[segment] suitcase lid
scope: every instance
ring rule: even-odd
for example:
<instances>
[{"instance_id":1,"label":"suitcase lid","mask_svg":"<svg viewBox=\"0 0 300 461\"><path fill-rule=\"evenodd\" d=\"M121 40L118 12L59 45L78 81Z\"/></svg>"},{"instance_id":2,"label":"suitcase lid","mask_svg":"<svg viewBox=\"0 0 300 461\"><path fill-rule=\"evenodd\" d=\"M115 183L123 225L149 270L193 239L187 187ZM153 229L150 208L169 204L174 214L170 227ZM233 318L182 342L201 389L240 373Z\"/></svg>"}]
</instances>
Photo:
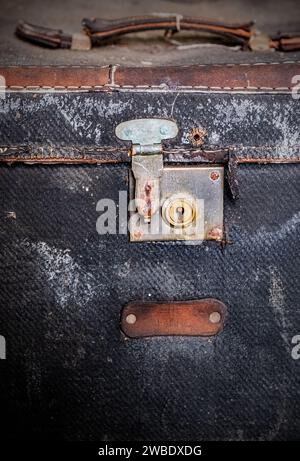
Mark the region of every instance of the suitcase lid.
<instances>
[{"instance_id":1,"label":"suitcase lid","mask_svg":"<svg viewBox=\"0 0 300 461\"><path fill-rule=\"evenodd\" d=\"M0 162L12 163L16 161L34 163L103 163L130 162L127 145L118 140L113 132L118 123L130 119L146 117L163 117L177 119L180 130L177 139L164 145L164 160L171 162L196 162L227 163L231 158L239 162L275 163L300 162L298 99L291 97L297 85L295 78L300 75L300 52L256 52L236 50L226 46L201 44L198 34L183 34L177 37L185 44L179 46L163 39L161 31L127 35L110 45L86 51L76 51L60 49L46 49L21 40L13 34L19 18L50 27L60 27L70 32L77 32L84 16L100 16L99 2L90 3L88 8L78 2L51 4L37 10L29 3L24 10L18 0L17 7L4 6L0 32L4 36L0 43L0 75L4 78L7 94L11 95L4 104L2 123L4 127L1 143ZM197 16L204 15L231 22L243 23L256 18L257 26L269 34L275 34L279 29L297 31L299 2L291 0L285 4L275 1L245 6L241 1L217 6L210 2L160 2L156 0L149 5L138 5L131 1L103 2L106 17L114 18L157 11L169 11ZM195 131L204 130L204 142L198 142ZM194 94L201 95L201 111L197 110ZM32 100L41 102L35 106L36 113L32 112ZM76 123L71 123L67 114L78 119ZM102 105L109 108L108 113L103 110ZM39 122L45 116L45 126Z\"/></svg>"}]
</instances>

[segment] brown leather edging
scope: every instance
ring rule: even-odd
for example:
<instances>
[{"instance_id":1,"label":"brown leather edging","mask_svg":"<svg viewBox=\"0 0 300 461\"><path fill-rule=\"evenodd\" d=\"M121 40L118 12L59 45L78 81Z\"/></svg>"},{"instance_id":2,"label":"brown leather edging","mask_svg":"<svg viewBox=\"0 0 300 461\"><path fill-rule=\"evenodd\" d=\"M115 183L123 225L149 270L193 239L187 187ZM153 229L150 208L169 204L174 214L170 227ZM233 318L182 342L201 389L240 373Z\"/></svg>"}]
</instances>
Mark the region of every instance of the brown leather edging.
<instances>
[{"instance_id":1,"label":"brown leather edging","mask_svg":"<svg viewBox=\"0 0 300 461\"><path fill-rule=\"evenodd\" d=\"M270 157L264 158L240 158L238 157L235 159L238 164L285 164L300 163L300 158L288 158L284 157L280 158L268 158Z\"/></svg>"},{"instance_id":2,"label":"brown leather edging","mask_svg":"<svg viewBox=\"0 0 300 461\"><path fill-rule=\"evenodd\" d=\"M14 163L25 163L29 164L38 163L51 163L64 164L68 163L72 164L85 163L99 164L112 163L130 163L131 159L128 149L120 147L114 148L102 146L103 148L96 147L92 148L67 147L39 146L15 146L0 146L0 162L9 164ZM165 163L175 163L179 162L192 163L226 163L228 160L228 149L205 150L195 149L184 149L180 148L167 149L163 151Z\"/></svg>"},{"instance_id":3,"label":"brown leather edging","mask_svg":"<svg viewBox=\"0 0 300 461\"><path fill-rule=\"evenodd\" d=\"M120 160L89 158L78 159L68 158L58 159L60 158L32 158L24 159L17 157L12 157L5 159L0 157L0 163L5 164L22 163L30 165L33 164L58 164L62 165L83 164L113 164L128 163ZM291 164L300 163L300 158L275 158L277 159L263 158L252 159L248 158L236 158L236 162L239 164ZM201 164L201 161L197 162Z\"/></svg>"},{"instance_id":4,"label":"brown leather edging","mask_svg":"<svg viewBox=\"0 0 300 461\"><path fill-rule=\"evenodd\" d=\"M29 157L25 158L21 156L15 156L1 157L0 155L0 164L7 164L9 165L19 163L31 165L36 164L56 164L60 165L85 164L127 164L131 161L122 157L118 158L89 157L76 158L68 157L58 158L60 157ZM275 158L267 157L254 158L240 157L236 156L234 161L238 164L296 164L300 163L300 157L279 157ZM179 156L177 157L173 155L173 159L165 158L165 164L183 163L190 164L206 163L215 164L226 164L228 159L223 158L217 159L209 159L199 155L198 159L190 159Z\"/></svg>"},{"instance_id":5,"label":"brown leather edging","mask_svg":"<svg viewBox=\"0 0 300 461\"><path fill-rule=\"evenodd\" d=\"M238 90L243 91L260 90L264 91L281 90L287 90L291 89L292 79L300 69L300 65L292 65L276 66L267 65L239 66L234 66L214 67L208 66L200 68L195 66L190 67L172 68L146 68L142 71L138 68L117 68L114 77L114 84L123 87L128 86L128 82L134 85L154 85L158 86L163 85L170 89L175 89L179 88L184 89L221 90Z\"/></svg>"},{"instance_id":6,"label":"brown leather edging","mask_svg":"<svg viewBox=\"0 0 300 461\"><path fill-rule=\"evenodd\" d=\"M110 71L109 67L63 67L59 66L55 67L39 66L20 66L22 67L13 66L11 67L0 67L0 75L5 78L5 83L7 88L21 87L19 89L33 89L37 86L37 89L52 89L60 87L63 89L67 89L72 90L72 88L76 89L95 88L101 88L109 82L109 77Z\"/></svg>"},{"instance_id":7,"label":"brown leather edging","mask_svg":"<svg viewBox=\"0 0 300 461\"><path fill-rule=\"evenodd\" d=\"M49 164L101 164L130 163L131 160L130 153L126 147L96 146L59 146L35 145L0 145L0 163L21 163L34 164L38 163ZM292 154L287 152L281 152L281 155L274 154L277 150L277 146L231 146L220 148L211 149L183 148L182 146L166 147L163 150L164 160L166 164L186 163L188 164L207 163L214 164L227 163L231 157L238 163L300 163L300 146L294 146L290 148ZM241 155L241 151L248 152L245 156Z\"/></svg>"},{"instance_id":8,"label":"brown leather edging","mask_svg":"<svg viewBox=\"0 0 300 461\"><path fill-rule=\"evenodd\" d=\"M247 64L187 66L175 67L129 68L116 66L102 67L89 67L74 66L70 67L56 66L22 66L0 67L0 74L5 80L6 89L18 91L48 91L52 90L71 91L100 91L123 90L132 91L136 90L143 91L151 90L168 91L209 91L266 92L273 91L284 92L293 90L292 78L300 73L300 61L293 62L266 64L267 63Z\"/></svg>"}]
</instances>

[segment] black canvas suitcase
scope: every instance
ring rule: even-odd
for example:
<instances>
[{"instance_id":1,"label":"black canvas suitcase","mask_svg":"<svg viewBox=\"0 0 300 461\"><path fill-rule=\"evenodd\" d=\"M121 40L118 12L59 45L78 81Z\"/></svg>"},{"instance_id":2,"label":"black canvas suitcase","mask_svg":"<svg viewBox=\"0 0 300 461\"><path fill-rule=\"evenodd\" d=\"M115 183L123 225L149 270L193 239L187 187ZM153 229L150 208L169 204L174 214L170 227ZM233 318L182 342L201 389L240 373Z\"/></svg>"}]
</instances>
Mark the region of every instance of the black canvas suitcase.
<instances>
[{"instance_id":1,"label":"black canvas suitcase","mask_svg":"<svg viewBox=\"0 0 300 461\"><path fill-rule=\"evenodd\" d=\"M300 52L283 49L293 43L282 41L280 50L249 51L243 43L224 44L219 36L208 46L201 34L179 30L184 22L182 14L192 17L208 16L243 24L256 17L260 29L274 39L279 28L295 31L299 25L299 3L266 2L252 5L223 3L217 11L214 2L157 2L149 6L127 2L104 5L107 19L171 10L172 26L179 34L163 39L160 31L126 36L89 51L43 48L13 36L18 19L76 32L76 26L84 16L102 16L98 2L90 4L91 11L74 1L65 15L66 4L54 2L37 10L30 1L24 10L3 5L1 52L0 143L0 242L0 374L2 439L97 440L294 440L300 437L300 329L299 292L300 153L299 112ZM60 45L72 43L58 34ZM264 48L267 39L263 37L256 46Z\"/></svg>"}]
</instances>

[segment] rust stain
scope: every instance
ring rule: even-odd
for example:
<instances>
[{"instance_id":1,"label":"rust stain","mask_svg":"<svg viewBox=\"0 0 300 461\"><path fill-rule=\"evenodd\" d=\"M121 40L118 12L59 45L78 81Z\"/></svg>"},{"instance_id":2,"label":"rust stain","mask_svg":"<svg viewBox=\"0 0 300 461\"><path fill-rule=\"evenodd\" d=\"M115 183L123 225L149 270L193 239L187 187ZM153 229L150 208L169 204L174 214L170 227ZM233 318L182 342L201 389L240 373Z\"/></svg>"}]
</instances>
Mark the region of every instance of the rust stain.
<instances>
[{"instance_id":1,"label":"rust stain","mask_svg":"<svg viewBox=\"0 0 300 461\"><path fill-rule=\"evenodd\" d=\"M214 171L210 173L210 178L212 181L216 181L220 178L220 174L216 171Z\"/></svg>"},{"instance_id":2,"label":"rust stain","mask_svg":"<svg viewBox=\"0 0 300 461\"><path fill-rule=\"evenodd\" d=\"M194 147L198 147L203 145L207 136L207 131L203 128L199 127L195 127L190 130L188 137L191 143Z\"/></svg>"},{"instance_id":3,"label":"rust stain","mask_svg":"<svg viewBox=\"0 0 300 461\"><path fill-rule=\"evenodd\" d=\"M153 188L151 182L146 182L144 189L145 191L145 199L144 216L147 216L145 217L150 218L152 215L152 194Z\"/></svg>"},{"instance_id":4,"label":"rust stain","mask_svg":"<svg viewBox=\"0 0 300 461\"><path fill-rule=\"evenodd\" d=\"M222 227L216 227L212 229L208 232L207 238L209 239L218 240L222 240L223 236L223 232Z\"/></svg>"},{"instance_id":5,"label":"rust stain","mask_svg":"<svg viewBox=\"0 0 300 461\"><path fill-rule=\"evenodd\" d=\"M140 240L143 236L144 235L142 231L138 230L137 230L133 232L133 236L136 240Z\"/></svg>"}]
</instances>

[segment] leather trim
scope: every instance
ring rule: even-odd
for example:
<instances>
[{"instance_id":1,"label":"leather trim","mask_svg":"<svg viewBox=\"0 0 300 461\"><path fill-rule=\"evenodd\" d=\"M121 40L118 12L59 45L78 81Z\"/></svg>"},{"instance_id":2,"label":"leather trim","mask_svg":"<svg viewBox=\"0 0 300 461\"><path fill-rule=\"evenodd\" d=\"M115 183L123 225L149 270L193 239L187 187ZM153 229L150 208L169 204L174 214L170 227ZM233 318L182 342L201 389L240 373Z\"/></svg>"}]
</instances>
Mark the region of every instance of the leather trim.
<instances>
[{"instance_id":1,"label":"leather trim","mask_svg":"<svg viewBox=\"0 0 300 461\"><path fill-rule=\"evenodd\" d=\"M300 62L281 64L270 64L260 63L252 65L213 65L172 67L130 68L114 66L106 67L90 67L74 66L70 67L56 66L20 66L0 67L0 74L5 80L7 89L18 91L60 90L65 91L107 91L111 90L142 91L152 90L167 91L207 91L216 92L220 91L229 92L233 91L238 92L290 92L293 87L292 80L294 76L300 74Z\"/></svg>"},{"instance_id":2,"label":"leather trim","mask_svg":"<svg viewBox=\"0 0 300 461\"><path fill-rule=\"evenodd\" d=\"M131 163L131 158L127 148L117 147L113 148L109 146L81 148L73 146L60 146L34 145L0 145L0 163L13 164L13 163L42 164L100 164ZM250 146L236 147L232 146L217 150L207 150L188 148L185 149L179 146L172 148L167 148L163 149L164 161L167 164L181 164L179 163L192 164L204 163L213 164L227 164L232 155L236 164L251 163L261 164L276 163L280 164L293 163L300 163L300 146L294 146L293 155L285 151L285 155L277 155L272 152L276 150L276 146L259 146L261 147ZM247 153L242 155L243 150Z\"/></svg>"},{"instance_id":3,"label":"leather trim","mask_svg":"<svg viewBox=\"0 0 300 461\"><path fill-rule=\"evenodd\" d=\"M6 87L12 89L15 87L20 87L20 89L28 89L36 87L38 90L48 86L48 89L53 89L58 87L67 88L72 90L72 87L77 88L91 87L95 88L98 86L102 87L108 83L110 71L108 67L63 67L59 66L55 67L39 66L20 66L22 67L13 66L9 67L0 67L0 75L4 77L6 82Z\"/></svg>"},{"instance_id":4,"label":"leather trim","mask_svg":"<svg viewBox=\"0 0 300 461\"><path fill-rule=\"evenodd\" d=\"M259 91L286 90L291 89L292 79L295 74L300 71L300 66L294 65L275 66L266 64L268 65L238 66L221 66L217 67L209 66L203 67L159 68L146 68L142 70L135 68L117 68L114 77L114 85L127 86L129 81L134 85L152 85L163 86L171 89L182 88L191 89L196 88L206 90L225 90L229 91L233 90L246 91L261 90Z\"/></svg>"}]
</instances>

